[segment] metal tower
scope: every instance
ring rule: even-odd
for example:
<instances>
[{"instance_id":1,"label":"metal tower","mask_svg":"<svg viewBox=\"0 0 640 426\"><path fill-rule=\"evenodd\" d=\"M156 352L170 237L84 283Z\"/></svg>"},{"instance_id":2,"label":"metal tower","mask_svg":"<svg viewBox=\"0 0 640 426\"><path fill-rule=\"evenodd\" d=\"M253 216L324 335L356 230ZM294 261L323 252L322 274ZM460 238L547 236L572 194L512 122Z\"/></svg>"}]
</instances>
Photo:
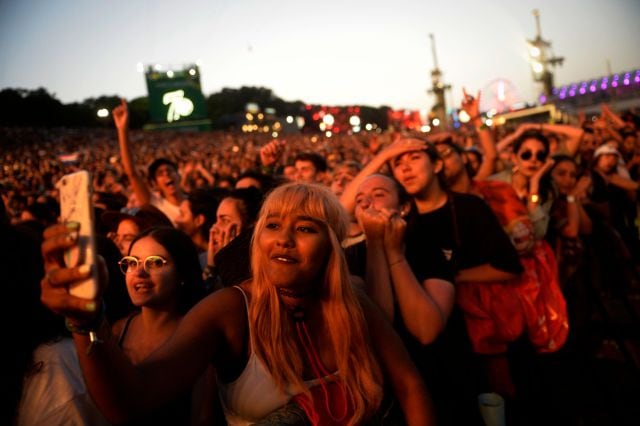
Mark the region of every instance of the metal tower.
<instances>
[{"instance_id":1,"label":"metal tower","mask_svg":"<svg viewBox=\"0 0 640 426\"><path fill-rule=\"evenodd\" d=\"M446 113L445 92L451 89L451 86L443 83L441 79L442 73L439 68L438 65L435 42L433 34L429 34L431 42L432 53L434 64L434 68L431 72L432 88L427 92L435 96L435 103L432 108L432 112L439 120L442 126L446 125Z\"/></svg>"},{"instance_id":2,"label":"metal tower","mask_svg":"<svg viewBox=\"0 0 640 426\"><path fill-rule=\"evenodd\" d=\"M564 57L556 57L551 48L551 42L543 39L541 35L540 16L538 9L532 10L536 21L536 29L537 33L535 39L527 40L529 49L530 63L532 70L534 81L543 83L543 94L547 97L550 95L554 84L554 78L550 68L563 64Z\"/></svg>"}]
</instances>

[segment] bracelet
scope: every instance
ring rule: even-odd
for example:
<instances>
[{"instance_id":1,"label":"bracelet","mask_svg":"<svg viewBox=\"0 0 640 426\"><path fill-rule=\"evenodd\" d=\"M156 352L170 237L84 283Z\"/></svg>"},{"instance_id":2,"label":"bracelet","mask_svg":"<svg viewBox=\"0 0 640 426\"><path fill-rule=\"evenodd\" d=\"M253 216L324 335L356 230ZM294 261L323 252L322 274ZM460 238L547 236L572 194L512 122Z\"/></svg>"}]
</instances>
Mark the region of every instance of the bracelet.
<instances>
[{"instance_id":1,"label":"bracelet","mask_svg":"<svg viewBox=\"0 0 640 426\"><path fill-rule=\"evenodd\" d=\"M388 266L389 266L389 268L393 267L393 266L401 263L406 259L402 258L398 260L393 262L390 262Z\"/></svg>"},{"instance_id":2,"label":"bracelet","mask_svg":"<svg viewBox=\"0 0 640 426\"><path fill-rule=\"evenodd\" d=\"M90 355L97 345L104 343L104 341L100 339L97 333L106 320L105 313L106 310L104 300L102 300L100 306L97 317L83 323L76 323L68 317L65 317L65 325L68 331L75 334L89 336L90 342L85 354Z\"/></svg>"},{"instance_id":3,"label":"bracelet","mask_svg":"<svg viewBox=\"0 0 640 426\"><path fill-rule=\"evenodd\" d=\"M216 270L216 266L214 265L209 265L207 264L203 270L202 274L203 280L206 280L211 278L217 275Z\"/></svg>"}]
</instances>

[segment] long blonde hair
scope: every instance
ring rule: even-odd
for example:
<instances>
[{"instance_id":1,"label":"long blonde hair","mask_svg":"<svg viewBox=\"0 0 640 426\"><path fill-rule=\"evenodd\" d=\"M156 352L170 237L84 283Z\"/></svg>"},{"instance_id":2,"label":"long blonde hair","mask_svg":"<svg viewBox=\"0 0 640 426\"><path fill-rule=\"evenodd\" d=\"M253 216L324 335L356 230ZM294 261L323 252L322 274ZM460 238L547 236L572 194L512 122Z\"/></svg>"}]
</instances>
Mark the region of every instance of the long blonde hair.
<instances>
[{"instance_id":1,"label":"long blonde hair","mask_svg":"<svg viewBox=\"0 0 640 426\"><path fill-rule=\"evenodd\" d=\"M380 405L382 376L379 366L372 354L367 325L359 302L350 283L348 268L340 243L347 235L349 221L347 214L337 199L327 188L314 184L291 183L279 187L272 191L265 201L255 228L251 251L253 276L251 304L249 310L249 318L252 325L254 344L253 349L263 362L280 388L284 390L289 386L302 390L310 397L310 392L302 380L303 359L293 338L295 327L281 302L275 287L268 280L265 270L266 261L257 241L269 215L273 214L283 217L294 214L309 216L320 220L326 227L331 247L321 288L317 292L324 322L328 325L339 377L354 408L354 415L349 424L356 424L371 416Z\"/></svg>"}]
</instances>

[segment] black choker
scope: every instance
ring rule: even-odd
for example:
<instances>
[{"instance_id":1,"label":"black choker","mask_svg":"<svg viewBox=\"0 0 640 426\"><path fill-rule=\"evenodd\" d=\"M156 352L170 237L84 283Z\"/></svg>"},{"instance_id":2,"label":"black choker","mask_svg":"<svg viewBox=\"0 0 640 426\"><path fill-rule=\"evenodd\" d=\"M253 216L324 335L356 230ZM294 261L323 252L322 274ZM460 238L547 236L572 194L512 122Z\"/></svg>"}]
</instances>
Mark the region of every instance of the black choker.
<instances>
[{"instance_id":1,"label":"black choker","mask_svg":"<svg viewBox=\"0 0 640 426\"><path fill-rule=\"evenodd\" d=\"M286 288L282 288L278 287L279 288L275 288L280 295L296 299L301 299L313 293L313 291L300 292Z\"/></svg>"}]
</instances>

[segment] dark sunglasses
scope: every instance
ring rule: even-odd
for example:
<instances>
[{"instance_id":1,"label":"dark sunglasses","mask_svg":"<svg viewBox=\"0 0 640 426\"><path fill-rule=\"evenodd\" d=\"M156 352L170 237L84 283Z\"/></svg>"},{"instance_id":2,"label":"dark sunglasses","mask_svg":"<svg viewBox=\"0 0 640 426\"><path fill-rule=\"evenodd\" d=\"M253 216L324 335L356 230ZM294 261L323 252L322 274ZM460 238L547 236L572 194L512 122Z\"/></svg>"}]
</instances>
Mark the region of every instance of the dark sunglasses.
<instances>
[{"instance_id":1,"label":"dark sunglasses","mask_svg":"<svg viewBox=\"0 0 640 426\"><path fill-rule=\"evenodd\" d=\"M531 159L534 154L531 150L527 150L518 155L523 160L527 161ZM544 162L548 154L544 151L537 151L535 154L536 159L541 162Z\"/></svg>"}]
</instances>

